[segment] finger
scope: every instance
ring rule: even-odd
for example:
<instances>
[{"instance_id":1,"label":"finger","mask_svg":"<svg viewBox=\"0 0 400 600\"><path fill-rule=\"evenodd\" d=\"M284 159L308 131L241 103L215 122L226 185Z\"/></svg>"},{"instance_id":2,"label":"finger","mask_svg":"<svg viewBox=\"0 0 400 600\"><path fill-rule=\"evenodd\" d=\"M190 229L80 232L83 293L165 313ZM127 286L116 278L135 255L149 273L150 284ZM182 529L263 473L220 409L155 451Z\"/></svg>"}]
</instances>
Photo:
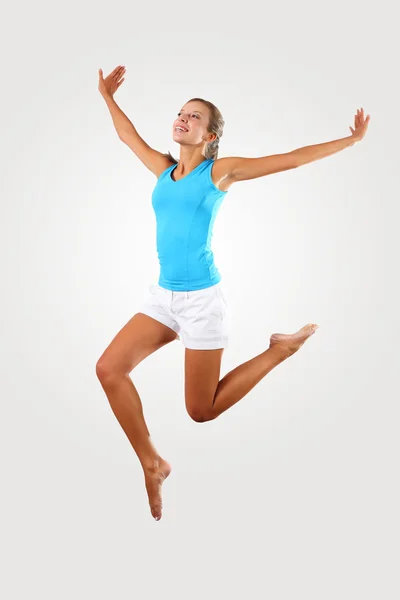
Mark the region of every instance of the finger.
<instances>
[{"instance_id":1,"label":"finger","mask_svg":"<svg viewBox=\"0 0 400 600\"><path fill-rule=\"evenodd\" d=\"M354 130L351 126L349 127L352 133L353 134L354 134Z\"/></svg>"},{"instance_id":2,"label":"finger","mask_svg":"<svg viewBox=\"0 0 400 600\"><path fill-rule=\"evenodd\" d=\"M114 74L114 78L117 79L122 75L125 69L126 68L122 66L120 67L119 67L118 71Z\"/></svg>"},{"instance_id":3,"label":"finger","mask_svg":"<svg viewBox=\"0 0 400 600\"><path fill-rule=\"evenodd\" d=\"M99 78L102 79L103 79L103 73L102 69L99 69Z\"/></svg>"},{"instance_id":4,"label":"finger","mask_svg":"<svg viewBox=\"0 0 400 600\"><path fill-rule=\"evenodd\" d=\"M124 78L117 84L117 88L118 87L123 83L124 79Z\"/></svg>"},{"instance_id":5,"label":"finger","mask_svg":"<svg viewBox=\"0 0 400 600\"><path fill-rule=\"evenodd\" d=\"M126 74L126 70L124 66L123 68L118 74L117 80L118 79L119 79Z\"/></svg>"}]
</instances>

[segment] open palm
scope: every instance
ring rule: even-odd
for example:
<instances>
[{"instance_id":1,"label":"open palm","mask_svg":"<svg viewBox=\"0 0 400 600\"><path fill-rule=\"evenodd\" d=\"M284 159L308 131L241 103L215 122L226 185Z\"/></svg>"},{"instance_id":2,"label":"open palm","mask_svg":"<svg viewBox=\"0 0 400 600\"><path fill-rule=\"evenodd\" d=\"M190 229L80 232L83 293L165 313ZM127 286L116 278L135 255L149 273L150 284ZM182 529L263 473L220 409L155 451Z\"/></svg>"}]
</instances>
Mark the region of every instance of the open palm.
<instances>
[{"instance_id":1,"label":"open palm","mask_svg":"<svg viewBox=\"0 0 400 600\"><path fill-rule=\"evenodd\" d=\"M106 95L113 96L124 80L123 76L127 69L123 66L117 66L104 80L102 69L99 69L99 84L98 88L100 92L103 96Z\"/></svg>"},{"instance_id":2,"label":"open palm","mask_svg":"<svg viewBox=\"0 0 400 600\"><path fill-rule=\"evenodd\" d=\"M352 137L357 141L360 141L365 135L367 131L368 126L370 119L370 115L368 115L364 119L364 109L357 109L357 114L355 115L354 130L350 125L350 129L352 133Z\"/></svg>"}]
</instances>

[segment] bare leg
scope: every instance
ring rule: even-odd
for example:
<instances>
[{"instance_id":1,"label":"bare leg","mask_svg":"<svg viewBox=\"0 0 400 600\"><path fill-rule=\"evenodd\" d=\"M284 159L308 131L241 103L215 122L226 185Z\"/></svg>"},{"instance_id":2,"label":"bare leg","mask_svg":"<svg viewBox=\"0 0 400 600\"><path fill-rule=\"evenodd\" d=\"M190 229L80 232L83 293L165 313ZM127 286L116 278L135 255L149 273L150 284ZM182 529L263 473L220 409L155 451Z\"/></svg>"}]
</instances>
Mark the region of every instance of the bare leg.
<instances>
[{"instance_id":1,"label":"bare leg","mask_svg":"<svg viewBox=\"0 0 400 600\"><path fill-rule=\"evenodd\" d=\"M318 326L313 323L304 327L294 334L289 335L285 334L275 334L270 337L270 347L259 355L235 368L227 374L219 381L214 399L210 418L214 419L240 400L275 367L297 351L304 343L307 338L314 333Z\"/></svg>"},{"instance_id":2,"label":"bare leg","mask_svg":"<svg viewBox=\"0 0 400 600\"><path fill-rule=\"evenodd\" d=\"M161 485L171 472L171 465L160 456L152 441L144 418L142 404L138 393L129 375L136 366L149 355L176 339L176 333L161 323L142 313L136 313L117 334L96 364L96 374L105 392L114 413L137 455L144 471L145 483L152 515L157 520L161 519L162 509Z\"/></svg>"},{"instance_id":3,"label":"bare leg","mask_svg":"<svg viewBox=\"0 0 400 600\"><path fill-rule=\"evenodd\" d=\"M159 455L152 441L144 418L142 404L138 393L129 375L122 375L105 377L99 374L99 378L114 413L137 455L143 469L146 488L149 498L151 513L156 520L161 519L162 507L161 485L171 472L171 465Z\"/></svg>"}]
</instances>

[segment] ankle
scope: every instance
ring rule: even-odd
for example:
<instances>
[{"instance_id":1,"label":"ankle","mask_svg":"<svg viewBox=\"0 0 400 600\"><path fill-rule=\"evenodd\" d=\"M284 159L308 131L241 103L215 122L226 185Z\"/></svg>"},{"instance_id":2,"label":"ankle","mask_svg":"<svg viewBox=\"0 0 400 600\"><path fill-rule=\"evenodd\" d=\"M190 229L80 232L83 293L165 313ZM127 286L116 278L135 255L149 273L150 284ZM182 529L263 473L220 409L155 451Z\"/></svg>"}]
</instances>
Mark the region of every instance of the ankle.
<instances>
[{"instance_id":1,"label":"ankle","mask_svg":"<svg viewBox=\"0 0 400 600\"><path fill-rule=\"evenodd\" d=\"M163 461L162 457L157 456L155 457L145 459L142 463L143 471L144 469L145 474L148 473L148 474L155 473L159 470Z\"/></svg>"},{"instance_id":2,"label":"ankle","mask_svg":"<svg viewBox=\"0 0 400 600\"><path fill-rule=\"evenodd\" d=\"M278 342L271 345L269 347L267 351L271 355L275 356L277 361L281 362L287 358L291 355L289 348L285 345Z\"/></svg>"}]
</instances>

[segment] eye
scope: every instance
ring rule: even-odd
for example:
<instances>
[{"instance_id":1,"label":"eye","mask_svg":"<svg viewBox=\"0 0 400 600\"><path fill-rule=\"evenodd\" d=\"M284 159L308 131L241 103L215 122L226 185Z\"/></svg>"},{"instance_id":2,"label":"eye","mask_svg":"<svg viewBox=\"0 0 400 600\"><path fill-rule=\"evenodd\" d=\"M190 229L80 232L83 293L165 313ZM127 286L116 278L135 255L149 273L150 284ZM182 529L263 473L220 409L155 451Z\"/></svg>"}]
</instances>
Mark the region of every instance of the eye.
<instances>
[{"instance_id":1,"label":"eye","mask_svg":"<svg viewBox=\"0 0 400 600\"><path fill-rule=\"evenodd\" d=\"M194 116L198 119L200 118L198 115L194 114L191 115ZM181 112L178 112L177 116L180 116Z\"/></svg>"}]
</instances>

